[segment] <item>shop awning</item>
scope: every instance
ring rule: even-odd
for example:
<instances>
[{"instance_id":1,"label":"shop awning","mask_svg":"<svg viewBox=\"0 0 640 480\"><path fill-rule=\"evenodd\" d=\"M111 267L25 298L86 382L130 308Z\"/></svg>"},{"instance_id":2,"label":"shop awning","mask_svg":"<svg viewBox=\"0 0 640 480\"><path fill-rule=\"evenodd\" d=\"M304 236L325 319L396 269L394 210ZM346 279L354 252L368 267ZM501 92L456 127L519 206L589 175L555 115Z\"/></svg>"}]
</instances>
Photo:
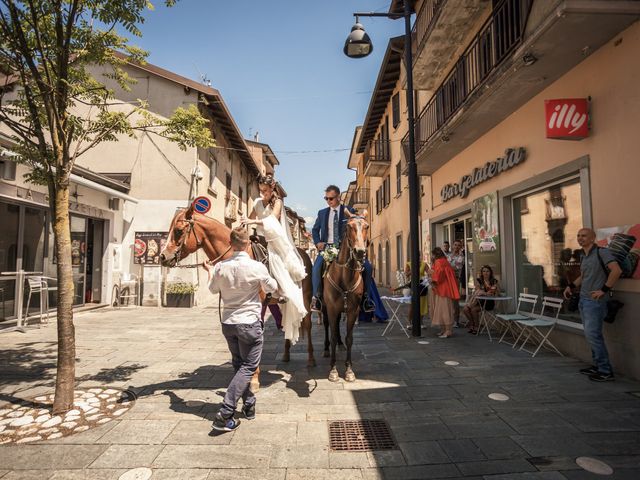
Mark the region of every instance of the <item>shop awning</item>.
<instances>
[{"instance_id":1,"label":"shop awning","mask_svg":"<svg viewBox=\"0 0 640 480\"><path fill-rule=\"evenodd\" d=\"M70 175L70 181L79 185L108 194L108 195L137 204L139 200L126 194L109 187L100 184L96 182L82 177L72 173Z\"/></svg>"}]
</instances>

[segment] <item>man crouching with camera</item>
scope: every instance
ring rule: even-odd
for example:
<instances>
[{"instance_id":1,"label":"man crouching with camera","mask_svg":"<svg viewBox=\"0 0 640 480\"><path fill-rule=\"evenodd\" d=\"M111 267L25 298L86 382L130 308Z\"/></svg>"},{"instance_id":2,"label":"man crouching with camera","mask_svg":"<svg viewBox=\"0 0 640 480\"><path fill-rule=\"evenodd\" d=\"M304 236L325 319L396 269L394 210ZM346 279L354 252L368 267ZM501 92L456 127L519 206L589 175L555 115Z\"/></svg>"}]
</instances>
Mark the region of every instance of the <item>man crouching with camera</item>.
<instances>
[{"instance_id":1,"label":"man crouching with camera","mask_svg":"<svg viewBox=\"0 0 640 480\"><path fill-rule=\"evenodd\" d=\"M583 228L577 232L577 241L584 251L580 265L580 276L564 290L564 296L568 299L571 295L573 289L580 288L579 309L583 323L585 336L591 348L594 365L580 370L581 373L589 376L590 380L602 382L615 380L602 332L604 320L607 316L607 296L622 273L621 269L608 248L602 248L595 244L596 234L591 228Z\"/></svg>"},{"instance_id":2,"label":"man crouching with camera","mask_svg":"<svg viewBox=\"0 0 640 480\"><path fill-rule=\"evenodd\" d=\"M259 293L261 289L268 293L276 292L277 283L270 275L265 265L250 258L246 251L249 241L248 234L244 228L240 227L230 231L230 244L233 254L230 258L220 262L212 268L206 261L203 265L209 276L209 288L212 293L220 293L224 306L222 321L222 330L232 356L232 364L236 373L228 387L221 407L215 417L212 428L217 431L226 432L235 430L241 423L234 416L239 399L243 400L242 412L247 420L255 419L255 407L256 399L250 388L250 382L260 363L263 346L263 324L261 320L261 304Z\"/></svg>"}]
</instances>

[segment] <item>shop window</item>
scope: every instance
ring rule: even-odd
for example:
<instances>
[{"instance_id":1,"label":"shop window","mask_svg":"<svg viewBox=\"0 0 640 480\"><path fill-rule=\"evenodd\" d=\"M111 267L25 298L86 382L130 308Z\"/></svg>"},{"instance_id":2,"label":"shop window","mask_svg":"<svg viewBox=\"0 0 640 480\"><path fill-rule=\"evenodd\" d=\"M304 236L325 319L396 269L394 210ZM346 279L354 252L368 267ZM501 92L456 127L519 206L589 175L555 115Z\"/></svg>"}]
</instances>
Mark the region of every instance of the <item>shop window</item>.
<instances>
[{"instance_id":1,"label":"shop window","mask_svg":"<svg viewBox=\"0 0 640 480\"><path fill-rule=\"evenodd\" d=\"M532 192L513 200L515 247L515 255L518 291L544 296L561 297L565 287L580 275L579 255L580 249L576 239L577 232L583 225L580 179L576 178L571 180ZM579 314L566 311L566 306L561 316L566 320L579 322Z\"/></svg>"}]
</instances>

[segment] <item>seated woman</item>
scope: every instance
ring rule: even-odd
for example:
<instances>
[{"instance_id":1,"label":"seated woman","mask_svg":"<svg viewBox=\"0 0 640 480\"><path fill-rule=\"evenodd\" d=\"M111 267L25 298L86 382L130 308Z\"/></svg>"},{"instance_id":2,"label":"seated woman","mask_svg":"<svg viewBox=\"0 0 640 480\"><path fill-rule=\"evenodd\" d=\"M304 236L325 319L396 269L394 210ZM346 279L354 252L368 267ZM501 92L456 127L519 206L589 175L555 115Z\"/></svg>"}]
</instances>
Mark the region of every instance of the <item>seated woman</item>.
<instances>
[{"instance_id":1,"label":"seated woman","mask_svg":"<svg viewBox=\"0 0 640 480\"><path fill-rule=\"evenodd\" d=\"M468 332L476 335L480 316L483 306L485 311L490 311L494 309L496 303L492 300L478 300L476 296L497 296L500 292L499 283L494 276L492 268L488 265L481 266L480 276L476 278L474 282L475 286L474 294L470 297L469 302L465 307L463 311L468 320Z\"/></svg>"},{"instance_id":2,"label":"seated woman","mask_svg":"<svg viewBox=\"0 0 640 480\"><path fill-rule=\"evenodd\" d=\"M282 312L282 323L285 334L285 339L291 340L293 345L297 342L302 319L307 313L304 303L301 282L306 276L306 272L303 261L294 245L287 222L283 201L275 191L276 181L270 174L257 179L261 197L255 201L253 210L248 218L242 217L240 222L244 225L256 225L257 236L263 236L267 243L267 248L269 255L269 269L271 274L277 282L279 288L277 295L287 300L281 306Z\"/></svg>"}]
</instances>

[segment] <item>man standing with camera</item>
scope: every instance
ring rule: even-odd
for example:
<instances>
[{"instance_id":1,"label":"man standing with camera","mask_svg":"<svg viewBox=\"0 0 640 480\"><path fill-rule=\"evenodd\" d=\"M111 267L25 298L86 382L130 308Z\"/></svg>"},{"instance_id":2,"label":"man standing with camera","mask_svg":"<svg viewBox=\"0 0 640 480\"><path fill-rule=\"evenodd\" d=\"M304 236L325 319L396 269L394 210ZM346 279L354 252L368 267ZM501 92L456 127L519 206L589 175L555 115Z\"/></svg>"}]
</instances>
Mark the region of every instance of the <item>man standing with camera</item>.
<instances>
[{"instance_id":1,"label":"man standing with camera","mask_svg":"<svg viewBox=\"0 0 640 480\"><path fill-rule=\"evenodd\" d=\"M243 400L242 412L247 420L255 419L255 407L256 399L250 388L250 382L260 363L263 346L263 323L261 319L261 304L259 293L261 289L268 293L274 293L277 288L277 282L269 274L265 265L250 258L246 251L249 243L248 234L244 228L240 227L230 231L230 244L233 254L230 258L220 262L213 267L204 262L203 266L209 275L209 288L212 293L220 293L224 306L222 321L222 330L232 356L232 365L236 372L227 389L221 408L215 416L212 429L224 432L236 430L240 423L234 416L239 398Z\"/></svg>"},{"instance_id":2,"label":"man standing with camera","mask_svg":"<svg viewBox=\"0 0 640 480\"><path fill-rule=\"evenodd\" d=\"M594 365L580 370L581 373L589 376L590 380L602 382L615 380L602 332L603 328L603 322L607 315L607 296L622 273L620 267L614 258L609 249L600 247L595 244L596 234L591 228L583 228L577 232L577 240L584 252L580 265L580 276L565 289L564 294L565 298L570 298L573 289L580 288L579 309L583 323L585 336L591 348Z\"/></svg>"}]
</instances>

